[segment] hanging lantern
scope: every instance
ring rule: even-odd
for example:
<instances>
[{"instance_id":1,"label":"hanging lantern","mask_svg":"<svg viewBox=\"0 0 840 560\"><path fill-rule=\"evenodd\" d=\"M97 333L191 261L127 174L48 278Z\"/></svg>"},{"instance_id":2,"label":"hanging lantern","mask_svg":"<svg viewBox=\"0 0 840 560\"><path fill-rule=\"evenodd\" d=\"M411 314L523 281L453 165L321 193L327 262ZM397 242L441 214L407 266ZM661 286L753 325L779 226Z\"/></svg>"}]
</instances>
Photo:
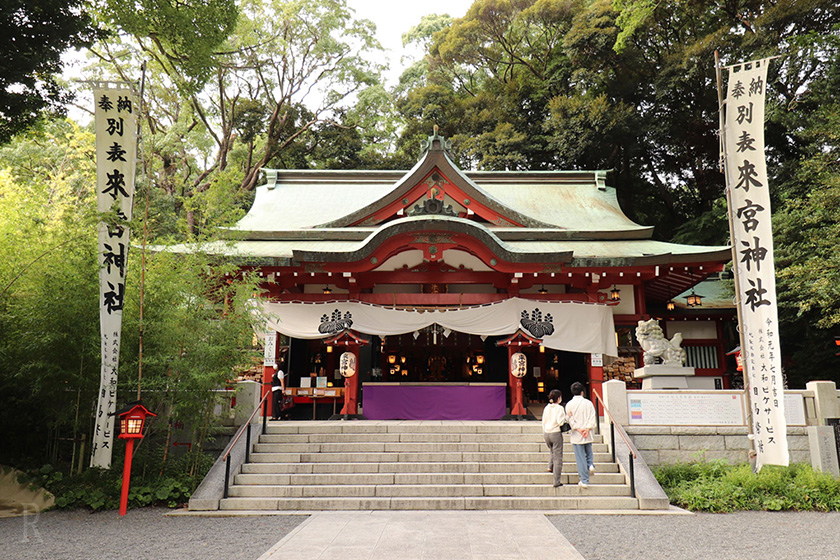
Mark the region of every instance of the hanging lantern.
<instances>
[{"instance_id":1,"label":"hanging lantern","mask_svg":"<svg viewBox=\"0 0 840 560\"><path fill-rule=\"evenodd\" d=\"M332 345L328 345L326 348L326 352L328 353L332 353L333 351L333 347Z\"/></svg>"},{"instance_id":2,"label":"hanging lantern","mask_svg":"<svg viewBox=\"0 0 840 560\"><path fill-rule=\"evenodd\" d=\"M548 294L548 290L546 288L545 290L544 284L538 291L538 292L540 295L544 295Z\"/></svg>"},{"instance_id":3,"label":"hanging lantern","mask_svg":"<svg viewBox=\"0 0 840 560\"><path fill-rule=\"evenodd\" d=\"M396 362L396 355L394 354L390 354L388 357L388 363L391 364L395 364Z\"/></svg>"},{"instance_id":4,"label":"hanging lantern","mask_svg":"<svg viewBox=\"0 0 840 560\"><path fill-rule=\"evenodd\" d=\"M345 352L341 354L339 361L339 371L342 376L346 378L352 377L356 372L356 356L351 352Z\"/></svg>"},{"instance_id":5,"label":"hanging lantern","mask_svg":"<svg viewBox=\"0 0 840 560\"><path fill-rule=\"evenodd\" d=\"M612 289L610 291L609 296L609 300L615 302L619 302L621 298L620 297L620 290L615 286L617 285L613 285Z\"/></svg>"},{"instance_id":6,"label":"hanging lantern","mask_svg":"<svg viewBox=\"0 0 840 560\"><path fill-rule=\"evenodd\" d=\"M701 302L703 296L697 295L692 288L692 293L686 297L688 307L697 307L702 306L702 300Z\"/></svg>"},{"instance_id":7,"label":"hanging lantern","mask_svg":"<svg viewBox=\"0 0 840 560\"><path fill-rule=\"evenodd\" d=\"M476 363L479 364L483 364L485 359L483 355L481 354L480 354L476 356Z\"/></svg>"},{"instance_id":8,"label":"hanging lantern","mask_svg":"<svg viewBox=\"0 0 840 560\"><path fill-rule=\"evenodd\" d=\"M323 294L327 295L332 293L332 291L330 287L329 286L325 286L323 289Z\"/></svg>"},{"instance_id":9,"label":"hanging lantern","mask_svg":"<svg viewBox=\"0 0 840 560\"><path fill-rule=\"evenodd\" d=\"M672 298L671 291L671 287L669 283L668 285L668 300L666 303L666 310L669 311L674 311L675 309L676 305Z\"/></svg>"},{"instance_id":10,"label":"hanging lantern","mask_svg":"<svg viewBox=\"0 0 840 560\"><path fill-rule=\"evenodd\" d=\"M527 359L525 355L521 352L517 352L511 356L510 367L511 374L515 377L520 378L524 377L527 372Z\"/></svg>"},{"instance_id":11,"label":"hanging lantern","mask_svg":"<svg viewBox=\"0 0 840 560\"><path fill-rule=\"evenodd\" d=\"M686 297L688 307L698 307L702 305L702 301L701 300L703 296L700 296L695 293L695 289L692 287L692 291L690 295ZM694 276L693 271L689 271L691 276L691 280L692 286L695 284L693 278Z\"/></svg>"}]
</instances>

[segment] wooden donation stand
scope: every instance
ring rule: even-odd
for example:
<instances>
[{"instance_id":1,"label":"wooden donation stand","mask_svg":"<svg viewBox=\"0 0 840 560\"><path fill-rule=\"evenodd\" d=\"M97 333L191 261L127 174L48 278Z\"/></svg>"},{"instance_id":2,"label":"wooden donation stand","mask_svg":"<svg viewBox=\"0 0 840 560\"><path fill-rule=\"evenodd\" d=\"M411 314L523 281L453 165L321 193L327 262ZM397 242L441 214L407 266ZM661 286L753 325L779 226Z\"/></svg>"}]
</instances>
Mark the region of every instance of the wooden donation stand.
<instances>
[{"instance_id":1,"label":"wooden donation stand","mask_svg":"<svg viewBox=\"0 0 840 560\"><path fill-rule=\"evenodd\" d=\"M336 415L337 405L338 401L343 397L343 387L291 387L286 389L286 393L295 397L295 402L301 404L312 403L312 419L316 420L316 409L318 400L325 399L332 399L333 405L333 415Z\"/></svg>"},{"instance_id":2,"label":"wooden donation stand","mask_svg":"<svg viewBox=\"0 0 840 560\"><path fill-rule=\"evenodd\" d=\"M434 383L412 382L395 383L379 382L369 382L363 384L363 414L367 419L446 420L496 420L502 418L506 411L505 401L506 383Z\"/></svg>"}]
</instances>

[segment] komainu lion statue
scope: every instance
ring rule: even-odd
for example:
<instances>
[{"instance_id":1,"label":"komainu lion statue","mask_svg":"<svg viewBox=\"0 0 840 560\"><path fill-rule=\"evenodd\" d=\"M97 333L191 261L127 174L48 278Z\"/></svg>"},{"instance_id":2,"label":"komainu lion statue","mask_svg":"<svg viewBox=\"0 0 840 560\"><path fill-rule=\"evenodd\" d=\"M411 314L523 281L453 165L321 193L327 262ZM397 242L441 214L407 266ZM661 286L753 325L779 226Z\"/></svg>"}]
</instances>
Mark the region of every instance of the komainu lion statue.
<instances>
[{"instance_id":1,"label":"komainu lion statue","mask_svg":"<svg viewBox=\"0 0 840 560\"><path fill-rule=\"evenodd\" d=\"M682 367L686 359L686 351L680 347L682 340L682 333L676 333L669 342L665 337L656 319L645 321L640 320L636 329L636 336L644 352L644 366L658 364L657 359L661 360L664 365Z\"/></svg>"}]
</instances>

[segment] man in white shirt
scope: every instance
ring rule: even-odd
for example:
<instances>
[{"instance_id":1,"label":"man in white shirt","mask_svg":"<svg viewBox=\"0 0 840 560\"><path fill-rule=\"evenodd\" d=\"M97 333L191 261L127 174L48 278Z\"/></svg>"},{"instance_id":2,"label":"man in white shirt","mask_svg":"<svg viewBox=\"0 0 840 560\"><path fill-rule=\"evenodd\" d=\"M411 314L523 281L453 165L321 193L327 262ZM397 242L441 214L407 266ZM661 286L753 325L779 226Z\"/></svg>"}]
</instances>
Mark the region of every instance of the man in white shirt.
<instances>
[{"instance_id":1,"label":"man in white shirt","mask_svg":"<svg viewBox=\"0 0 840 560\"><path fill-rule=\"evenodd\" d=\"M571 387L574 398L566 404L566 412L571 429L570 441L573 445L578 472L580 479L579 485L586 488L589 483L590 473L595 472L592 447L592 432L596 426L596 413L593 403L584 397L585 389L583 384L579 382L574 382Z\"/></svg>"},{"instance_id":2,"label":"man in white shirt","mask_svg":"<svg viewBox=\"0 0 840 560\"><path fill-rule=\"evenodd\" d=\"M542 422L545 442L550 452L550 457L548 465L548 471L553 473L554 479L553 486L556 488L564 485L561 483L563 458L563 434L560 427L566 422L566 415L563 406L559 403L561 402L562 394L560 390L554 389L549 393L549 403L543 411Z\"/></svg>"}]
</instances>

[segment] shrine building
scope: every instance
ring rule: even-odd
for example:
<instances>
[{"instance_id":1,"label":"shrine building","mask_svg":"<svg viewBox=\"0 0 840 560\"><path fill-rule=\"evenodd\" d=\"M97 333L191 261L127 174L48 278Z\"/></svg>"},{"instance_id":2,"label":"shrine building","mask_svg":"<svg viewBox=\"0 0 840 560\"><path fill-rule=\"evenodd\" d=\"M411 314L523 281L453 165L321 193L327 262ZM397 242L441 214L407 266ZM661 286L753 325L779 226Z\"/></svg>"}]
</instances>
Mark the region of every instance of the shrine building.
<instances>
[{"instance_id":1,"label":"shrine building","mask_svg":"<svg viewBox=\"0 0 840 560\"><path fill-rule=\"evenodd\" d=\"M668 337L680 331L690 366L697 371L691 388L727 388L725 332L733 324L731 311L686 304L686 293L722 271L732 254L727 246L691 246L652 240L653 227L636 224L622 212L606 171L461 171L447 152L447 141L436 133L423 144L423 155L411 171L265 170L266 184L258 187L252 209L229 231L230 242L215 244L211 252L236 258L242 270L256 271L262 280L259 307L266 332L279 333L276 353L289 375L287 385L301 403L324 397L338 414L361 414L368 419L493 419L526 413L527 403L542 400L554 387L562 390L567 401L571 383L581 381L595 392L617 364L632 370L642 358L632 334L640 319L658 318ZM270 382L271 368L265 367L265 383Z\"/></svg>"}]
</instances>

